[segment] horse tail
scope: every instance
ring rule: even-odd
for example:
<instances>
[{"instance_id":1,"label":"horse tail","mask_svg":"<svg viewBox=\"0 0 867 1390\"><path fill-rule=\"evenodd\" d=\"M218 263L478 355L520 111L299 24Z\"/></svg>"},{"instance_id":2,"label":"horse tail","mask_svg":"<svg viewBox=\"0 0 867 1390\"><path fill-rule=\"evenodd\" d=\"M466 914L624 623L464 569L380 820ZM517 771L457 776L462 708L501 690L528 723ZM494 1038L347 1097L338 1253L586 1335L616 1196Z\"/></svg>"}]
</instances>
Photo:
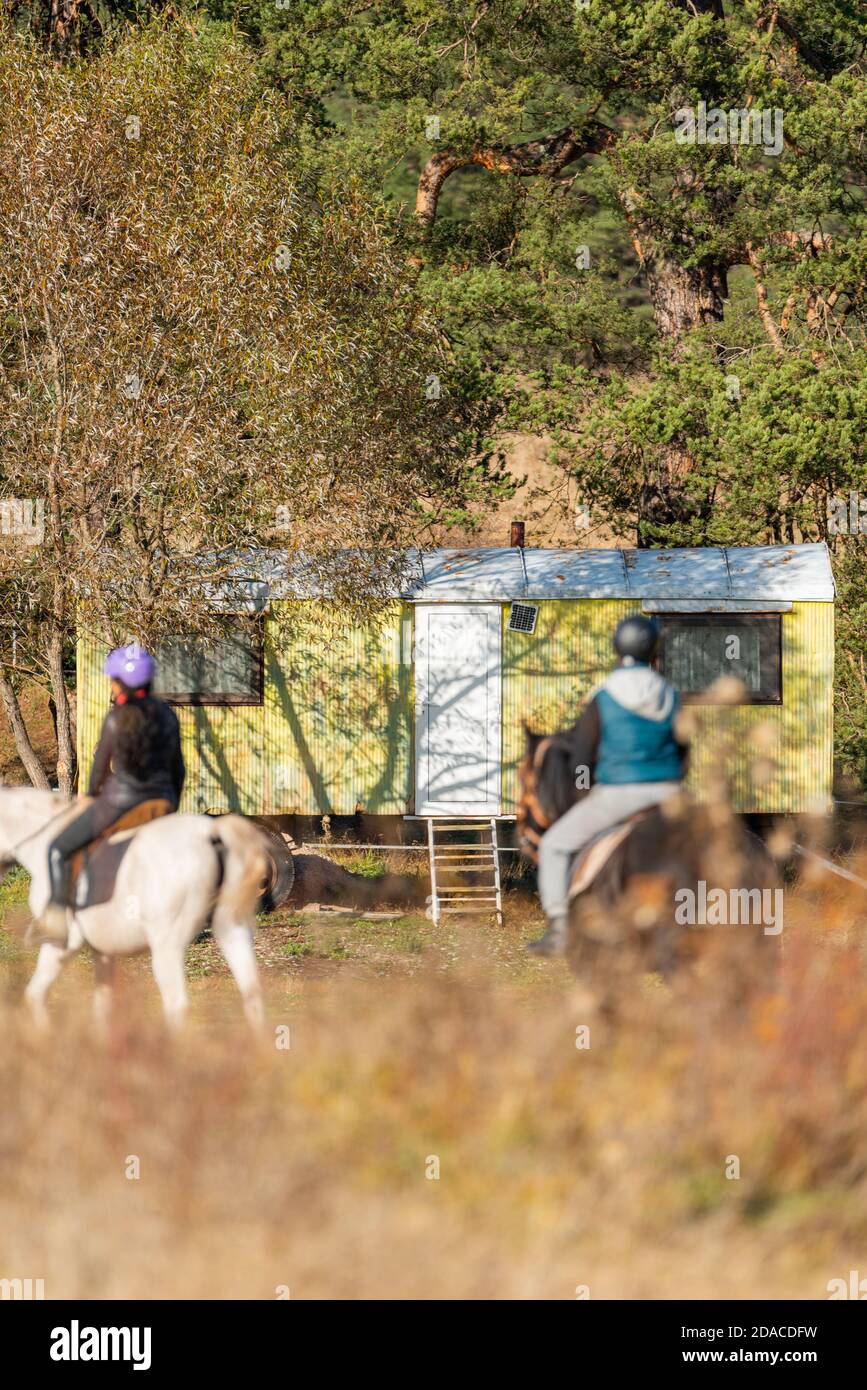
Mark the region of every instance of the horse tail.
<instances>
[{"instance_id":1,"label":"horse tail","mask_svg":"<svg viewBox=\"0 0 867 1390\"><path fill-rule=\"evenodd\" d=\"M219 857L219 877L214 912L219 911L223 920L237 923L248 922L255 916L263 890L269 875L269 862L266 845L261 831L254 823L240 815L230 814L214 819L212 840Z\"/></svg>"}]
</instances>

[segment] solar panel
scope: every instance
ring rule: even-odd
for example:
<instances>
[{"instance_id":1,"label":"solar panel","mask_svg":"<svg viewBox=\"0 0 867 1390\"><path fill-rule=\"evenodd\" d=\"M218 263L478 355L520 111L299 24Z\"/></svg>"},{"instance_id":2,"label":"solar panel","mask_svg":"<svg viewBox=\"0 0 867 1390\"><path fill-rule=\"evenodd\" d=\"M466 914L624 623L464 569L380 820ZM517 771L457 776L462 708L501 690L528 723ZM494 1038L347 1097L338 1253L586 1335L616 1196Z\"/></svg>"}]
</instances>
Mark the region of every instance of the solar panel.
<instances>
[{"instance_id":1,"label":"solar panel","mask_svg":"<svg viewBox=\"0 0 867 1390\"><path fill-rule=\"evenodd\" d=\"M519 602L512 602L508 623L508 630L532 634L535 628L539 605Z\"/></svg>"}]
</instances>

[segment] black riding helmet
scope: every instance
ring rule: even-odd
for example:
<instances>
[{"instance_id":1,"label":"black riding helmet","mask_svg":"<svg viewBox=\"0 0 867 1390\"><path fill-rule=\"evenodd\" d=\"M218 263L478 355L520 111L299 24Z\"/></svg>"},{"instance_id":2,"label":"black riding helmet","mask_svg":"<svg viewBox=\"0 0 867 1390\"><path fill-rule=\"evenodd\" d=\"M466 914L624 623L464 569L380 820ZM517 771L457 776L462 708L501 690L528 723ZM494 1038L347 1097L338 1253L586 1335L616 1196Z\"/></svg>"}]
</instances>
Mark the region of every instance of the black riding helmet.
<instances>
[{"instance_id":1,"label":"black riding helmet","mask_svg":"<svg viewBox=\"0 0 867 1390\"><path fill-rule=\"evenodd\" d=\"M656 621L640 615L632 615L619 622L614 635L614 649L621 658L630 658L634 661L649 664L655 656L659 641L660 631Z\"/></svg>"}]
</instances>

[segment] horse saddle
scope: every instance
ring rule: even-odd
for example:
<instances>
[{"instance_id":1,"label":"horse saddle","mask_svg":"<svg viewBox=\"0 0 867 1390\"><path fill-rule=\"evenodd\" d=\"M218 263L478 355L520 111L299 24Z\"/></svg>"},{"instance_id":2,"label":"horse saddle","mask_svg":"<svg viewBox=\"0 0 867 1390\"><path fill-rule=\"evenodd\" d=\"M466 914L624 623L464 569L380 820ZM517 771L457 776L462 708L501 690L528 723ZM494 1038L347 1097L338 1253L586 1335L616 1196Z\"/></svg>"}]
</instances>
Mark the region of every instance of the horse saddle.
<instances>
[{"instance_id":1,"label":"horse saddle","mask_svg":"<svg viewBox=\"0 0 867 1390\"><path fill-rule=\"evenodd\" d=\"M70 901L76 909L104 904L112 898L118 871L132 840L134 831L150 821L175 812L172 803L163 799L153 799L140 803L123 814L88 845L73 854L70 863Z\"/></svg>"},{"instance_id":2,"label":"horse saddle","mask_svg":"<svg viewBox=\"0 0 867 1390\"><path fill-rule=\"evenodd\" d=\"M652 805L637 812L611 829L602 832L591 840L579 853L573 862L569 890L570 901L589 888L615 851L631 832L635 825L659 808Z\"/></svg>"}]
</instances>

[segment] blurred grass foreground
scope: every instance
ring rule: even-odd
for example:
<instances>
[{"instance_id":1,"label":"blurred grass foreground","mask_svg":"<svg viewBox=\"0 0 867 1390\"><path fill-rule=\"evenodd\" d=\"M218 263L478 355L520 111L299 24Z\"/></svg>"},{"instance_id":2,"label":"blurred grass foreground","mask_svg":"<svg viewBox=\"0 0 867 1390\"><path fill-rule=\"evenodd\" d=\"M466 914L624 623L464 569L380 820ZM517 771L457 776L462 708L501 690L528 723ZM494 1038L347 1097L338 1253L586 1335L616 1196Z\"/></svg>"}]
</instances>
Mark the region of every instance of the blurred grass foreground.
<instances>
[{"instance_id":1,"label":"blurred grass foreground","mask_svg":"<svg viewBox=\"0 0 867 1390\"><path fill-rule=\"evenodd\" d=\"M282 916L258 934L270 1015L266 1046L255 1046L241 1023L235 992L209 941L194 945L190 959L193 1023L174 1043L163 1031L147 960L128 962L109 1045L99 1044L90 1028L91 968L86 958L72 965L52 998L54 1027L48 1040L32 1034L19 999L34 958L14 930L0 930L0 1155L0 1278L44 1278L46 1298L584 1298L828 1297L828 1282L864 1267L867 1218L867 998L861 889L825 883L788 893L783 965L772 983L737 970L712 939L694 965L671 982L619 971L614 1006L600 1015L564 965L527 960L522 944L541 927L531 900L512 892L505 926L435 928L422 917L384 920ZM26 885L19 874L3 887L9 928Z\"/></svg>"}]
</instances>

